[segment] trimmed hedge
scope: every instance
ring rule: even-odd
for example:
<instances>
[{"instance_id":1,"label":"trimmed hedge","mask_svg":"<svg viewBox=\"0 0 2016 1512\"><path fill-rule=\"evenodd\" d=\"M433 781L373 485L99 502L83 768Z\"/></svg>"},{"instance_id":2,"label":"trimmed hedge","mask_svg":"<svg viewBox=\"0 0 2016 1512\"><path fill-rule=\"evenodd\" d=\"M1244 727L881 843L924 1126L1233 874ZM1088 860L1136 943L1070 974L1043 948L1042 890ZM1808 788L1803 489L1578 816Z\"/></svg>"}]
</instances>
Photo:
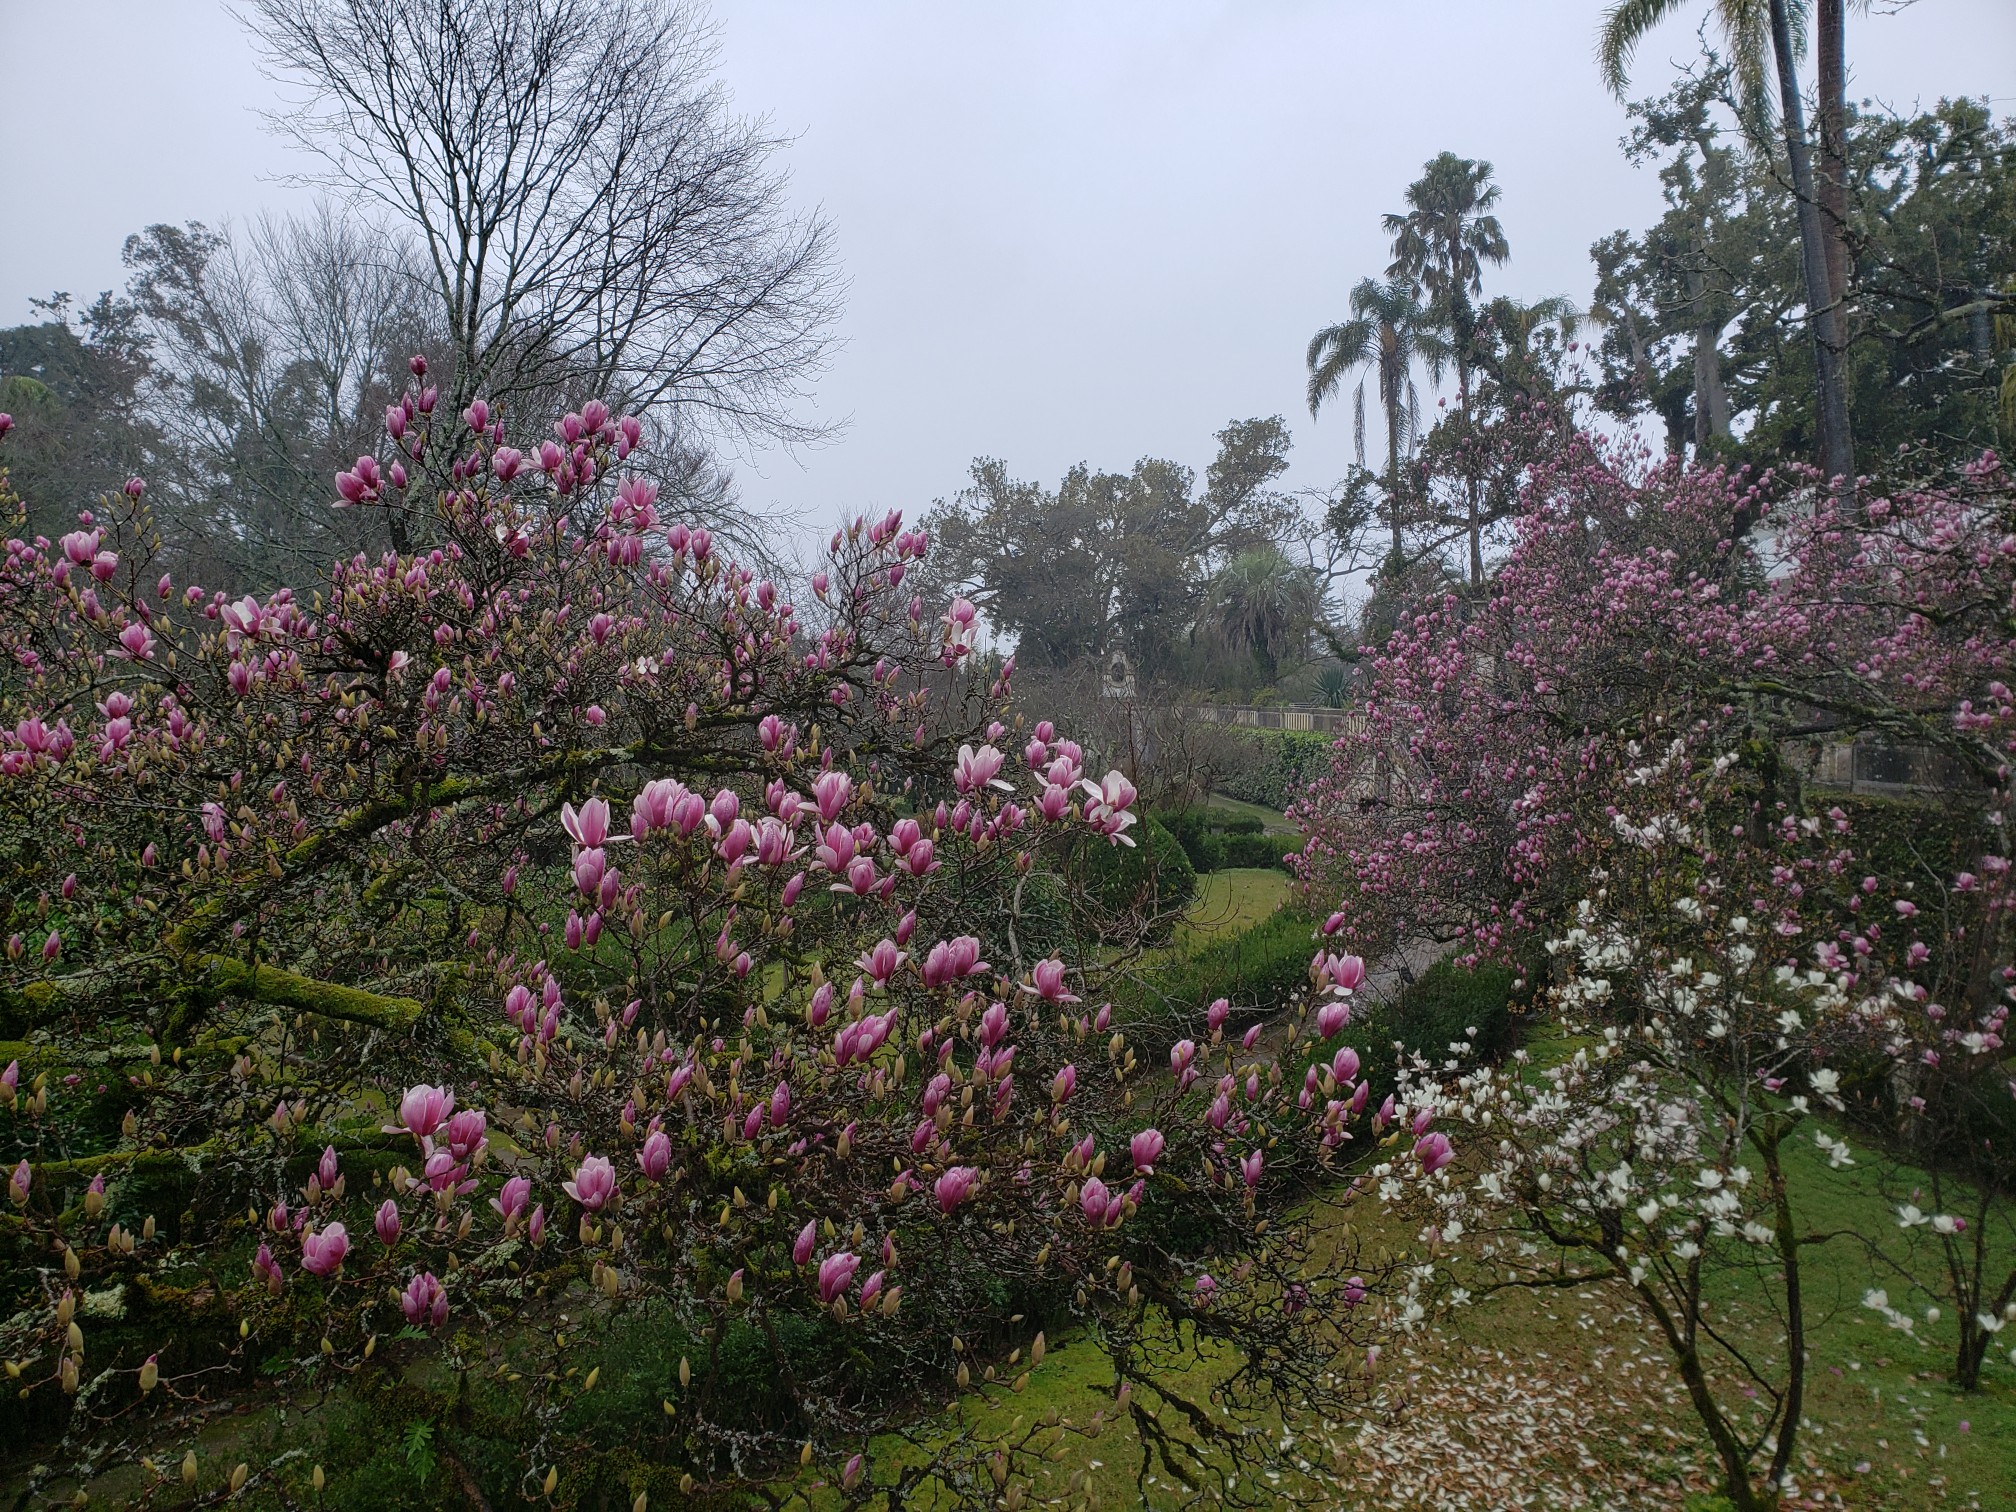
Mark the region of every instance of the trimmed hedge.
<instances>
[{"instance_id":1,"label":"trimmed hedge","mask_svg":"<svg viewBox=\"0 0 2016 1512\"><path fill-rule=\"evenodd\" d=\"M1303 843L1298 835L1268 835L1260 818L1206 807L1172 811L1155 816L1180 844L1196 873L1203 874L1226 868L1285 868L1285 857L1300 851Z\"/></svg>"},{"instance_id":2,"label":"trimmed hedge","mask_svg":"<svg viewBox=\"0 0 2016 1512\"><path fill-rule=\"evenodd\" d=\"M1285 810L1311 781L1329 771L1333 749L1333 737L1325 734L1295 731L1248 731L1257 754L1252 768L1227 777L1220 785L1226 796L1278 810Z\"/></svg>"},{"instance_id":3,"label":"trimmed hedge","mask_svg":"<svg viewBox=\"0 0 2016 1512\"><path fill-rule=\"evenodd\" d=\"M1074 861L1079 881L1099 909L1114 919L1137 912L1157 921L1156 938L1168 938L1182 910L1196 896L1197 874L1181 843L1156 816L1150 815L1133 832L1134 846L1117 845L1099 837L1082 844Z\"/></svg>"},{"instance_id":4,"label":"trimmed hedge","mask_svg":"<svg viewBox=\"0 0 2016 1512\"><path fill-rule=\"evenodd\" d=\"M1216 938L1197 950L1157 961L1114 993L1115 1006L1149 1054L1158 1055L1182 1035L1199 1033L1207 1006L1221 995L1231 1002L1235 1025L1276 1014L1298 1001L1307 988L1309 961L1316 947L1314 920L1292 908L1282 908L1240 933Z\"/></svg>"},{"instance_id":5,"label":"trimmed hedge","mask_svg":"<svg viewBox=\"0 0 2016 1512\"><path fill-rule=\"evenodd\" d=\"M1279 868L1287 871L1286 858L1300 852L1304 843L1299 835L1229 834L1223 840L1224 866L1232 868Z\"/></svg>"},{"instance_id":6,"label":"trimmed hedge","mask_svg":"<svg viewBox=\"0 0 2016 1512\"><path fill-rule=\"evenodd\" d=\"M1355 1014L1351 1023L1336 1036L1322 1044L1305 1064L1328 1063L1339 1048L1348 1045L1360 1055L1363 1077L1371 1082L1375 1099L1382 1099L1396 1088L1395 1041L1403 1047L1402 1053L1438 1062L1450 1057L1450 1044L1468 1040L1482 1058L1495 1060L1510 1050L1514 1041L1515 972L1493 964L1466 970L1445 957L1404 988L1396 1001ZM1466 1031L1473 1027L1478 1031L1473 1039Z\"/></svg>"}]
</instances>

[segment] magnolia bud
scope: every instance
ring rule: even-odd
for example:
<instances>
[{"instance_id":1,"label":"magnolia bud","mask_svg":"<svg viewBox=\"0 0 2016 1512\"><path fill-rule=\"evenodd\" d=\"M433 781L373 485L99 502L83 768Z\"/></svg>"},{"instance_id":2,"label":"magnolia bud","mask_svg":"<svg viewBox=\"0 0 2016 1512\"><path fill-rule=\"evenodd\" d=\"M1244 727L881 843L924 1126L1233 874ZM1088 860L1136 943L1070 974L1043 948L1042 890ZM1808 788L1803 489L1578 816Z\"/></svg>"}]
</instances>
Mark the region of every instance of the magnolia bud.
<instances>
[{"instance_id":1,"label":"magnolia bud","mask_svg":"<svg viewBox=\"0 0 2016 1512\"><path fill-rule=\"evenodd\" d=\"M183 1483L192 1486L196 1483L198 1476L198 1464L196 1455L193 1449L185 1453L180 1472Z\"/></svg>"}]
</instances>

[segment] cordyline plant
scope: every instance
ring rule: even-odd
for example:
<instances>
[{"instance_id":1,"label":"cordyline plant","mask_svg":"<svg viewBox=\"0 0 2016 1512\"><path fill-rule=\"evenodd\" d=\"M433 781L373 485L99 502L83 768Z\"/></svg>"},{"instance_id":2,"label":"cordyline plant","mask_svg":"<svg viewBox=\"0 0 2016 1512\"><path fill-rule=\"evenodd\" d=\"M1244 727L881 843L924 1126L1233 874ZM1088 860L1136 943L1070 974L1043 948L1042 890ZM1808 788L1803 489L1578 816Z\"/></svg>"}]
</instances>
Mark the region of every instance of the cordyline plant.
<instances>
[{"instance_id":1,"label":"cordyline plant","mask_svg":"<svg viewBox=\"0 0 2016 1512\"><path fill-rule=\"evenodd\" d=\"M337 478L338 507L404 510L413 553L335 563L314 590L237 600L159 575L141 483L59 542L10 540L0 584L0 864L6 868L0 1135L7 1143L9 1435L54 1463L93 1464L163 1403L202 1404L250 1368L368 1393L387 1360L435 1357L459 1379L452 1423L513 1445L497 1494L573 1501L677 1487L692 1496L1023 1505L1037 1460L1125 1415L1142 1442L1141 1470L1263 1501L1261 1413L1347 1410L1383 1280L1289 1205L1366 1112L1358 1084L1334 1067L1287 1087L1273 1057L1224 1037L1222 1003L1157 1068L1140 1064L1097 987L1135 942L1108 917L1093 937L1062 880L1074 851L1132 844L1134 789L1051 728L1001 724L1012 667L976 669L968 605L935 616L903 584L929 543L893 515L836 532L806 600L719 557L705 531L659 520L652 488L622 474L641 427L590 403L522 451L486 404L442 415L416 358L413 389L386 416L396 462L364 457ZM990 1430L928 1414L959 1390L1018 1392L1060 1324L1090 1331L1114 1361L1111 1400ZM599 1348L618 1336L664 1355L647 1425L598 1412ZM1306 1038L1334 1031L1363 967L1316 950ZM237 1479L285 1496L299 1455ZM471 1429L471 1381L514 1387Z\"/></svg>"}]
</instances>

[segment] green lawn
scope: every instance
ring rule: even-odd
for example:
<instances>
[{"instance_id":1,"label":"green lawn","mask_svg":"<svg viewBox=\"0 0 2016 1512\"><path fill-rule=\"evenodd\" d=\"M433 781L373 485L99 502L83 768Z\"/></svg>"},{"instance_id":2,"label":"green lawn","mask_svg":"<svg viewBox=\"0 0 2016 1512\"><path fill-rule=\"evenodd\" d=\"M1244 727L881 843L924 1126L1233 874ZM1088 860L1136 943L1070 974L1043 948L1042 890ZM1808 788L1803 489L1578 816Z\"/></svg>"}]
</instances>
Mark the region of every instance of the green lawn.
<instances>
[{"instance_id":1,"label":"green lawn","mask_svg":"<svg viewBox=\"0 0 2016 1512\"><path fill-rule=\"evenodd\" d=\"M1173 938L1177 949L1193 950L1214 939L1241 933L1274 912L1291 894L1292 882L1286 873L1274 868L1223 869L1199 877L1197 894Z\"/></svg>"},{"instance_id":2,"label":"green lawn","mask_svg":"<svg viewBox=\"0 0 2016 1512\"><path fill-rule=\"evenodd\" d=\"M1265 833L1294 834L1299 828L1281 812L1256 804L1232 798L1215 792L1209 799L1209 809L1261 820Z\"/></svg>"}]
</instances>

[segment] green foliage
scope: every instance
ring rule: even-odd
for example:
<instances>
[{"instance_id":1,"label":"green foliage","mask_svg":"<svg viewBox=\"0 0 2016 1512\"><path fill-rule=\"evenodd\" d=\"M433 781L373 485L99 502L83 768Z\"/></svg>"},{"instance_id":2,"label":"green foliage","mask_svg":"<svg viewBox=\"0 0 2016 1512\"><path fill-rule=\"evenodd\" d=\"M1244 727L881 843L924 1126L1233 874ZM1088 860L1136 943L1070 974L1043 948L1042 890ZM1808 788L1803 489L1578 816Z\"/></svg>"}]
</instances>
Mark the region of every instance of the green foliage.
<instances>
[{"instance_id":1,"label":"green foliage","mask_svg":"<svg viewBox=\"0 0 2016 1512\"><path fill-rule=\"evenodd\" d=\"M1332 751L1332 738L1321 733L1293 731L1254 731L1252 737L1261 759L1249 770L1226 779L1223 790L1231 797L1281 811L1297 800L1308 784L1328 769Z\"/></svg>"},{"instance_id":2,"label":"green foliage","mask_svg":"<svg viewBox=\"0 0 2016 1512\"><path fill-rule=\"evenodd\" d=\"M1299 835L1257 834L1228 834L1223 839L1224 865L1234 868L1257 868L1278 867L1287 870L1287 858L1300 852L1303 842Z\"/></svg>"},{"instance_id":3,"label":"green foliage","mask_svg":"<svg viewBox=\"0 0 2016 1512\"><path fill-rule=\"evenodd\" d=\"M1162 1044L1198 1029L1207 1006L1218 997L1227 997L1233 1009L1235 1023L1273 1015L1291 1007L1307 991L1309 962L1315 948L1313 920L1296 910L1283 907L1246 931L1213 940L1194 951L1162 962L1146 973L1120 1005L1136 1022L1162 1026ZM1150 1029L1151 1048L1159 1048L1156 1034Z\"/></svg>"},{"instance_id":4,"label":"green foliage","mask_svg":"<svg viewBox=\"0 0 2016 1512\"><path fill-rule=\"evenodd\" d=\"M1758 150L1730 112L1731 73L1712 62L1692 70L1664 97L1635 104L1627 155L1658 170L1668 208L1642 235L1619 231L1591 248L1598 275L1595 307L1604 317L1598 404L1622 416L1654 411L1665 423L1668 448L1677 453L1692 441L1705 453L1761 463L1809 459L1815 430L1812 343L1784 338L1784 310L1804 304L1796 213L1777 148ZM1850 110L1847 125L1849 244L1856 249L1850 308L1856 336L1846 358L1857 447L1870 458L1921 445L1961 460L2003 442L1997 403L2003 367L2015 354L1993 317L2007 302L1995 293L2016 273L2016 127L1981 102L1961 98L1914 116ZM1696 350L1711 347L1716 359L1696 364Z\"/></svg>"},{"instance_id":5,"label":"green foliage","mask_svg":"<svg viewBox=\"0 0 2016 1512\"><path fill-rule=\"evenodd\" d=\"M1516 974L1511 968L1489 963L1466 969L1445 957L1404 988L1391 1014L1392 1036L1411 1050L1431 1059L1447 1057L1449 1044L1469 1039L1479 1053L1493 1057L1510 1048L1513 1036L1512 1012Z\"/></svg>"},{"instance_id":6,"label":"green foliage","mask_svg":"<svg viewBox=\"0 0 2016 1512\"><path fill-rule=\"evenodd\" d=\"M1151 815L1132 832L1137 843L1130 847L1095 838L1081 842L1071 863L1074 882L1079 883L1098 911L1117 921L1129 917L1151 921L1150 939L1165 940L1178 922L1182 910L1196 894L1197 872L1181 843L1161 822Z\"/></svg>"},{"instance_id":7,"label":"green foliage","mask_svg":"<svg viewBox=\"0 0 2016 1512\"><path fill-rule=\"evenodd\" d=\"M1326 1063L1346 1044L1359 1053L1363 1077L1371 1083L1375 1101L1396 1089L1396 1058L1417 1055L1438 1063L1448 1058L1450 1044L1468 1040L1482 1057L1495 1059L1513 1047L1516 973L1496 964L1464 969L1445 957L1406 986L1394 1003L1361 1009L1338 1035L1323 1043L1307 1063Z\"/></svg>"},{"instance_id":8,"label":"green foliage","mask_svg":"<svg viewBox=\"0 0 2016 1512\"><path fill-rule=\"evenodd\" d=\"M1210 807L1166 811L1155 816L1178 840L1195 871L1201 874L1228 868L1263 868L1281 865L1283 856L1299 848L1301 842L1294 836L1265 836L1263 822L1256 816Z\"/></svg>"}]
</instances>

